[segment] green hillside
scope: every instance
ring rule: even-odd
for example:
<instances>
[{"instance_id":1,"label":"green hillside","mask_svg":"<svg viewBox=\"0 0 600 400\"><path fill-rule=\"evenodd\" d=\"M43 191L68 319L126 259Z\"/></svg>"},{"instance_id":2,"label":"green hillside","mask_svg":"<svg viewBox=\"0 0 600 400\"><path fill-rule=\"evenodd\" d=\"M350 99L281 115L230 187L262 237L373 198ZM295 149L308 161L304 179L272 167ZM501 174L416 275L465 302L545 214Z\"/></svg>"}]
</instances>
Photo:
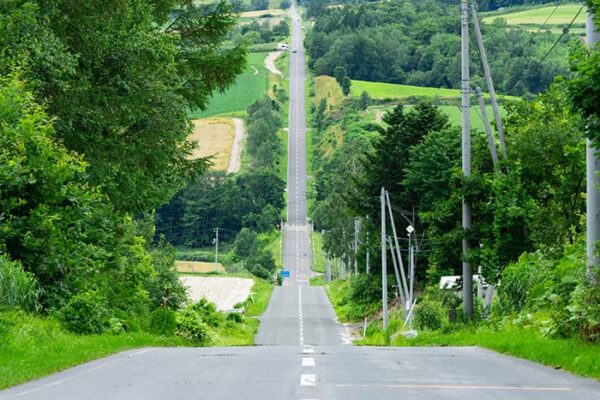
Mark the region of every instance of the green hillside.
<instances>
[{"instance_id":1,"label":"green hillside","mask_svg":"<svg viewBox=\"0 0 600 400\"><path fill-rule=\"evenodd\" d=\"M581 8L582 4L565 4L559 6L553 14L556 5L548 5L526 9L521 8L511 11L510 9L488 14L483 20L486 23L491 23L497 18L502 18L511 26L518 26L528 30L537 30L548 19L544 28L552 31L561 32L563 27L569 24ZM585 13L581 12L577 18L571 30L574 33L580 33L584 31L585 17ZM552 17L548 18L552 13Z\"/></svg>"}]
</instances>

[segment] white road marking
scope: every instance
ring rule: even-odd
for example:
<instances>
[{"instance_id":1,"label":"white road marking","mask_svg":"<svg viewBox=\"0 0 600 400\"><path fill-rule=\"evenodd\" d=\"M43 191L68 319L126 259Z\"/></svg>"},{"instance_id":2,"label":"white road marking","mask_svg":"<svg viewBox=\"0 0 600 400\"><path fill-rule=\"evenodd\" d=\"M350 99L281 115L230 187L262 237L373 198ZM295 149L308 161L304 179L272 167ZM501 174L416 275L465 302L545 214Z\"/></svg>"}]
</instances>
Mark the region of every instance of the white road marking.
<instances>
[{"instance_id":1,"label":"white road marking","mask_svg":"<svg viewBox=\"0 0 600 400\"><path fill-rule=\"evenodd\" d=\"M316 375L314 374L302 374L301 377L300 382L301 386L315 386L316 384Z\"/></svg>"},{"instance_id":2,"label":"white road marking","mask_svg":"<svg viewBox=\"0 0 600 400\"><path fill-rule=\"evenodd\" d=\"M306 354L312 354L314 353L314 349L310 347L304 347L303 349L303 353Z\"/></svg>"},{"instance_id":3,"label":"white road marking","mask_svg":"<svg viewBox=\"0 0 600 400\"><path fill-rule=\"evenodd\" d=\"M302 358L302 366L305 367L313 367L315 366L315 362L314 358L310 357L306 357L308 358Z\"/></svg>"}]
</instances>

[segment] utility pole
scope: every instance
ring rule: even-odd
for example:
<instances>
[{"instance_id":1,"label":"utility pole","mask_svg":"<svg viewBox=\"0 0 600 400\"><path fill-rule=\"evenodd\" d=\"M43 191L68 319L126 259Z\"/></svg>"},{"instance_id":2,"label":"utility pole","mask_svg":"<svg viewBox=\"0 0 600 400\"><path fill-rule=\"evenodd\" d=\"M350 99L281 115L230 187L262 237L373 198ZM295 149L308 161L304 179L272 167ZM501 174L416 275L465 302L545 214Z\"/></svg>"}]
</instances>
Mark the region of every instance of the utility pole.
<instances>
[{"instance_id":1,"label":"utility pole","mask_svg":"<svg viewBox=\"0 0 600 400\"><path fill-rule=\"evenodd\" d=\"M381 195L380 199L381 203L381 254L382 262L381 260L382 272L382 301L383 323L383 328L387 329L388 320L387 287L387 270L386 257L387 253L386 248L386 228L385 205L386 201L385 194L385 189L381 187Z\"/></svg>"},{"instance_id":2,"label":"utility pole","mask_svg":"<svg viewBox=\"0 0 600 400\"><path fill-rule=\"evenodd\" d=\"M500 141L502 154L505 159L506 157L506 144L502 122L494 86L491 74L486 52L481 33L477 12L474 5L471 5L471 11L473 19L474 28L481 58L484 74L487 84L493 110L496 125ZM467 39L468 37L468 26L467 28ZM468 22L468 14L466 17Z\"/></svg>"},{"instance_id":3,"label":"utility pole","mask_svg":"<svg viewBox=\"0 0 600 400\"><path fill-rule=\"evenodd\" d=\"M469 46L468 9L468 0L461 0L461 53L462 99L461 103L462 111L462 170L464 178L469 178L471 174L471 149L470 126L470 91ZM462 268L463 276L463 307L465 315L468 320L473 316L472 269L468 260L469 252L469 241L467 236L471 228L471 205L464 196L462 202L462 224L464 237L462 241L463 255L463 264Z\"/></svg>"},{"instance_id":4,"label":"utility pole","mask_svg":"<svg viewBox=\"0 0 600 400\"><path fill-rule=\"evenodd\" d=\"M600 258L596 256L596 245L600 239L600 194L599 190L600 182L600 178L598 174L600 170L600 158L597 154L598 150L589 138L587 140L586 150L587 190L586 204L587 224L587 275L590 279L594 279L593 274L594 274L593 267L600 265ZM588 9L586 24L586 28L587 44L590 49L594 49L600 40L600 33L595 25L593 13Z\"/></svg>"},{"instance_id":5,"label":"utility pole","mask_svg":"<svg viewBox=\"0 0 600 400\"><path fill-rule=\"evenodd\" d=\"M369 274L370 272L370 258L369 239L369 231L367 231L367 236L366 243L367 241L366 252L366 273Z\"/></svg>"},{"instance_id":6,"label":"utility pole","mask_svg":"<svg viewBox=\"0 0 600 400\"><path fill-rule=\"evenodd\" d=\"M360 226L360 221L358 217L357 216L354 220L354 274L357 275L358 273L358 261L357 257L358 247L359 236Z\"/></svg>"},{"instance_id":7,"label":"utility pole","mask_svg":"<svg viewBox=\"0 0 600 400\"><path fill-rule=\"evenodd\" d=\"M218 272L218 254L219 236L219 227L215 228L215 272Z\"/></svg>"},{"instance_id":8,"label":"utility pole","mask_svg":"<svg viewBox=\"0 0 600 400\"><path fill-rule=\"evenodd\" d=\"M284 220L280 219L280 260L282 269L285 269L284 264L284 255L283 257L284 249L284 228L283 221Z\"/></svg>"},{"instance_id":9,"label":"utility pole","mask_svg":"<svg viewBox=\"0 0 600 400\"><path fill-rule=\"evenodd\" d=\"M484 126L488 140L488 144L492 159L494 168L497 174L499 172L498 165L499 162L497 152L496 145L493 136L490 123L488 118L483 96L480 87L475 87L476 94L478 101Z\"/></svg>"}]
</instances>

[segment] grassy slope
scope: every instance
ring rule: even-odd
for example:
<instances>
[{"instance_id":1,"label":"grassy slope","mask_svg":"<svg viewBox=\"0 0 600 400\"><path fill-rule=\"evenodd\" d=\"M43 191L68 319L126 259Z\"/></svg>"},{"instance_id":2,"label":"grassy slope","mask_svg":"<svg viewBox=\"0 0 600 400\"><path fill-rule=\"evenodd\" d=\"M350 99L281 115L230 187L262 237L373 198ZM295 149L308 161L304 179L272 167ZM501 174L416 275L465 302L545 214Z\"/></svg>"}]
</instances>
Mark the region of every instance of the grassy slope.
<instances>
[{"instance_id":1,"label":"grassy slope","mask_svg":"<svg viewBox=\"0 0 600 400\"><path fill-rule=\"evenodd\" d=\"M542 25L553 11L556 6L554 4L523 9L521 8L514 10L507 9L502 11L486 14L483 21L487 23L492 23L497 18L501 18L505 19L508 25ZM559 6L547 23L549 26L565 25L569 24L581 7L581 4L564 4ZM575 24L581 25L585 23L585 13L582 12L576 20Z\"/></svg>"},{"instance_id":2,"label":"grassy slope","mask_svg":"<svg viewBox=\"0 0 600 400\"><path fill-rule=\"evenodd\" d=\"M0 314L0 389L15 385L96 359L127 350L146 347L189 346L194 344L179 337L166 337L143 332L95 335L78 335L65 331L54 318L34 316L26 313L4 312ZM251 296L244 304L246 318L243 324L225 323L214 329L215 339L213 346L228 346L252 345L260 322L256 317L262 314L268 305L273 288L273 284L245 273L232 275L256 279Z\"/></svg>"},{"instance_id":3,"label":"grassy slope","mask_svg":"<svg viewBox=\"0 0 600 400\"><path fill-rule=\"evenodd\" d=\"M208 108L203 111L197 110L190 112L190 118L205 118L211 116L226 114L234 112L245 111L247 107L265 94L267 89L267 74L268 72L264 66L264 60L267 54L263 52L248 53L248 65L245 71L237 77L235 84L223 93L216 93L209 102ZM254 68L259 72L255 72Z\"/></svg>"},{"instance_id":4,"label":"grassy slope","mask_svg":"<svg viewBox=\"0 0 600 400\"><path fill-rule=\"evenodd\" d=\"M180 338L172 337L168 338L145 333L129 333L118 335L111 334L82 336L64 331L54 319L33 316L23 313L16 314L5 313L0 324L0 389L36 378L95 359L125 350L151 346L171 346L190 345L190 343ZM18 318L18 324L11 328L3 321Z\"/></svg>"},{"instance_id":5,"label":"grassy slope","mask_svg":"<svg viewBox=\"0 0 600 400\"><path fill-rule=\"evenodd\" d=\"M315 85L314 84L315 95L313 99L313 104L318 105L322 98L326 98L329 105L338 105L343 102L344 98L343 94L339 85L333 77L327 76L319 76L314 79ZM357 93L358 96L362 91L362 90Z\"/></svg>"},{"instance_id":6,"label":"grassy slope","mask_svg":"<svg viewBox=\"0 0 600 400\"><path fill-rule=\"evenodd\" d=\"M408 339L400 335L392 340L392 345L399 346L479 346L503 353L537 362L549 366L563 369L584 376L600 379L600 346L583 343L575 339L555 339L547 338L533 332L515 328L498 331L484 328L476 329L465 329L450 333L444 334L440 332L420 332L415 339ZM375 336L357 342L358 344L373 345L386 345L382 335L373 335Z\"/></svg>"}]
</instances>

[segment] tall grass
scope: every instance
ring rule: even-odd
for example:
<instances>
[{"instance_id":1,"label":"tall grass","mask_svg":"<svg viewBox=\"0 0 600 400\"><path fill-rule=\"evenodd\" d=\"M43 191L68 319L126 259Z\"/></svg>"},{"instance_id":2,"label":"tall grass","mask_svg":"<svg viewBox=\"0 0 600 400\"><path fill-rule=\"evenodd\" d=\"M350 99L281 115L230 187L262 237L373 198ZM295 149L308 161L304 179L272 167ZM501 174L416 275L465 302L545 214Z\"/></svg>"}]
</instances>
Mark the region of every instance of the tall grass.
<instances>
[{"instance_id":1,"label":"tall grass","mask_svg":"<svg viewBox=\"0 0 600 400\"><path fill-rule=\"evenodd\" d=\"M24 271L20 263L8 260L5 256L0 254L0 307L18 307L26 310L35 311L38 307L38 290L36 278L31 273Z\"/></svg>"}]
</instances>

